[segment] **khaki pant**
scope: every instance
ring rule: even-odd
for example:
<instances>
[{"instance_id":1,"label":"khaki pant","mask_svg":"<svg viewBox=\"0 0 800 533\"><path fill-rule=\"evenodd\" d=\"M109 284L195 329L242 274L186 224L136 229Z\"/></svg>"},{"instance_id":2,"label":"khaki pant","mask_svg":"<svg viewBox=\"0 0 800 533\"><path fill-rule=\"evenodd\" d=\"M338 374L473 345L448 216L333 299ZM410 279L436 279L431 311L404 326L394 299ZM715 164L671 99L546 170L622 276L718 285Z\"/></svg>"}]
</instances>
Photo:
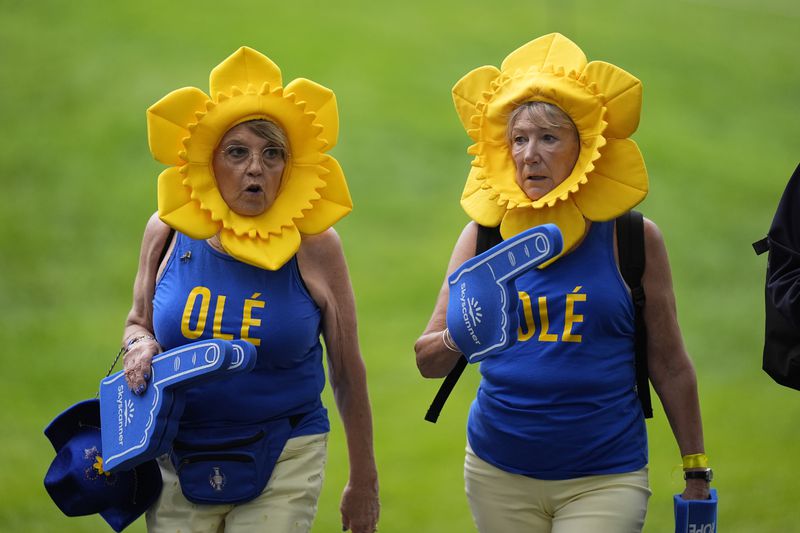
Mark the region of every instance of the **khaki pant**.
<instances>
[{"instance_id":1,"label":"khaki pant","mask_svg":"<svg viewBox=\"0 0 800 533\"><path fill-rule=\"evenodd\" d=\"M632 473L590 476L566 480L540 480L525 476L506 472L482 460L467 446L465 462L465 483L468 500L476 526L481 533L640 533L643 527L650 492L647 467Z\"/></svg>"},{"instance_id":2,"label":"khaki pant","mask_svg":"<svg viewBox=\"0 0 800 533\"><path fill-rule=\"evenodd\" d=\"M271 531L282 532L309 532L317 510L317 502L321 490L327 453L327 434L296 437L288 440L265 489L257 498L243 504L233 505L204 505L191 503L182 494L176 473L169 459L165 457L159 459L163 481L163 488L159 499L146 514L147 530L151 533L244 533Z\"/></svg>"}]
</instances>

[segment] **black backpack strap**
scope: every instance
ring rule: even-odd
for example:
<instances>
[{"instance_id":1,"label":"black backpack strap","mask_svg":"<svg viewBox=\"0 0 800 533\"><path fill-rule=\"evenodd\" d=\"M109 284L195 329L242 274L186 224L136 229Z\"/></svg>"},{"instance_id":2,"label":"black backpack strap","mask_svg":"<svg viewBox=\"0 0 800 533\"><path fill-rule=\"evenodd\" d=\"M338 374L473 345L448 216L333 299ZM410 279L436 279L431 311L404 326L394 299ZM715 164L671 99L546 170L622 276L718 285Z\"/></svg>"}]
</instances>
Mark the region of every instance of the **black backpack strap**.
<instances>
[{"instance_id":1,"label":"black backpack strap","mask_svg":"<svg viewBox=\"0 0 800 533\"><path fill-rule=\"evenodd\" d=\"M478 225L478 231L476 239L476 256L486 251L496 245L501 243L503 239L500 233L499 227L489 227Z\"/></svg>"},{"instance_id":2,"label":"black backpack strap","mask_svg":"<svg viewBox=\"0 0 800 533\"><path fill-rule=\"evenodd\" d=\"M445 403L464 370L467 364L467 358L462 356L457 361L455 365L445 378L440 387L425 416L425 420L434 423L438 420L439 415ZM498 227L486 227L479 224L476 242L476 247L475 254L476 256L499 243L503 240Z\"/></svg>"},{"instance_id":3,"label":"black backpack strap","mask_svg":"<svg viewBox=\"0 0 800 533\"><path fill-rule=\"evenodd\" d=\"M176 230L170 227L169 232L158 260L156 264L156 269L160 266L163 260L166 255L175 234Z\"/></svg>"},{"instance_id":4,"label":"black backpack strap","mask_svg":"<svg viewBox=\"0 0 800 533\"><path fill-rule=\"evenodd\" d=\"M769 250L769 241L768 237L765 237L751 244L755 251L756 255L761 255Z\"/></svg>"},{"instance_id":5,"label":"black backpack strap","mask_svg":"<svg viewBox=\"0 0 800 533\"><path fill-rule=\"evenodd\" d=\"M464 370L467 364L467 358L462 356L457 361L453 368L444 379L425 416L425 420L432 423L436 423L444 404L448 398Z\"/></svg>"},{"instance_id":6,"label":"black backpack strap","mask_svg":"<svg viewBox=\"0 0 800 533\"><path fill-rule=\"evenodd\" d=\"M641 213L632 210L616 219L616 229L620 270L623 278L630 289L634 307L635 333L634 347L635 351L636 388L645 418L652 418L653 414L650 392L647 353L647 332L644 317L645 293L641 282L645 267L644 230L643 217Z\"/></svg>"}]
</instances>

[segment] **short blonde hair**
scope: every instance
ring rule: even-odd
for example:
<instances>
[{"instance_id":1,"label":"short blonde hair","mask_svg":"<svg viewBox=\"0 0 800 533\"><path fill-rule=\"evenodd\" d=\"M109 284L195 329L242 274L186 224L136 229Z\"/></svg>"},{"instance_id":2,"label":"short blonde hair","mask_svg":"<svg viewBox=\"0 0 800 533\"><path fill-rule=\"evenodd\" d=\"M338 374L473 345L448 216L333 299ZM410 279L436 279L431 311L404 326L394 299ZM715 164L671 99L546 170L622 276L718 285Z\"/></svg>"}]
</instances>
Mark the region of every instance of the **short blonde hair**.
<instances>
[{"instance_id":1,"label":"short blonde hair","mask_svg":"<svg viewBox=\"0 0 800 533\"><path fill-rule=\"evenodd\" d=\"M516 122L524 112L528 119L538 126L559 129L568 129L574 132L578 142L580 138L577 128L569 115L557 106L548 102L538 101L530 101L522 104L515 108L509 116L507 130L507 139L510 145L512 141L512 130Z\"/></svg>"},{"instance_id":2,"label":"short blonde hair","mask_svg":"<svg viewBox=\"0 0 800 533\"><path fill-rule=\"evenodd\" d=\"M243 122L250 131L269 142L276 147L281 148L285 158L288 159L289 155L289 148L288 139L283 129L274 122L264 119L255 119Z\"/></svg>"}]
</instances>

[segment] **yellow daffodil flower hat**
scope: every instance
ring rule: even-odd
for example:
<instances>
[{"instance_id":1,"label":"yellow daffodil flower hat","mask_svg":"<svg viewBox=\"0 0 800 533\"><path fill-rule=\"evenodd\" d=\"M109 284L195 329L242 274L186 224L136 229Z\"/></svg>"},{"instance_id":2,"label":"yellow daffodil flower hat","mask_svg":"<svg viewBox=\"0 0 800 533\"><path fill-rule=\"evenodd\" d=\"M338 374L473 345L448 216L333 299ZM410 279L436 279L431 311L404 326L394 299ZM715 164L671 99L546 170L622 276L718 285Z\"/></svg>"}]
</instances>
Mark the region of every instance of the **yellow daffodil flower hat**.
<instances>
[{"instance_id":1,"label":"yellow daffodil flower hat","mask_svg":"<svg viewBox=\"0 0 800 533\"><path fill-rule=\"evenodd\" d=\"M642 88L639 80L618 67L602 61L588 62L581 48L561 34L553 33L533 40L508 55L498 69L493 66L478 67L459 80L452 90L455 106L461 122L474 144L466 151L474 157L460 203L469 216L480 225L499 228L504 239L542 223L555 223L563 232L565 252L583 239L587 226L586 221L605 221L614 219L632 208L645 198L648 188L648 177L642 156L635 142L628 138L637 128L641 109ZM539 200L533 201L518 186L515 177L516 171L507 139L508 117L517 106L530 101L542 101L556 105L570 117L576 126L580 137L580 152L572 173L561 183Z\"/></svg>"},{"instance_id":2,"label":"yellow daffodil flower hat","mask_svg":"<svg viewBox=\"0 0 800 533\"><path fill-rule=\"evenodd\" d=\"M210 75L210 97L196 87L185 87L172 92L147 109L148 142L154 158L169 166L158 178L158 210L161 220L177 230L195 239L205 239L219 233L222 246L232 256L246 263L272 270L280 268L297 252L303 234L320 234L352 210L352 202L342 169L336 160L326 153L336 144L338 135L338 109L333 91L309 80L298 78L283 87L280 68L264 55L248 47L242 47L213 69ZM273 204L262 215L242 216L230 209L219 192L212 168L213 152L223 135L233 126L254 119L266 119L276 123L286 132L290 149L278 194Z\"/></svg>"}]
</instances>

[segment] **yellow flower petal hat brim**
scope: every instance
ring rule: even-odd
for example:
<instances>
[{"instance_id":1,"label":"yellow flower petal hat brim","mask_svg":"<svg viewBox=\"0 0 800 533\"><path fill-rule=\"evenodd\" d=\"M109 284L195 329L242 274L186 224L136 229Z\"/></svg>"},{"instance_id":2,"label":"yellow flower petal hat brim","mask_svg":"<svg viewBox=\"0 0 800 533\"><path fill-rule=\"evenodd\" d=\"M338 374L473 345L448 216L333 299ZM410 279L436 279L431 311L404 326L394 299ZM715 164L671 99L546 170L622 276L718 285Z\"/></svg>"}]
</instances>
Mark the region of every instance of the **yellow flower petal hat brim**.
<instances>
[{"instance_id":1,"label":"yellow flower petal hat brim","mask_svg":"<svg viewBox=\"0 0 800 533\"><path fill-rule=\"evenodd\" d=\"M593 221L611 220L636 206L647 195L648 179L642 156L636 144L628 138L638 127L642 95L641 82L620 68L602 61L587 62L585 55L577 45L562 35L555 33L531 41L508 55L499 69L493 66L482 66L467 74L453 88L453 99L460 121L474 143L467 152L475 157L460 202L470 218L483 225L500 227L503 237L508 238L530 227L547 222L557 223L565 236L565 252L581 240L587 228L586 219ZM514 165L507 139L508 117L517 106L530 101L541 101L554 104L568 114L577 127L580 139L580 152L572 173L561 183L541 199L533 201L517 186Z\"/></svg>"},{"instance_id":2,"label":"yellow flower petal hat brim","mask_svg":"<svg viewBox=\"0 0 800 533\"><path fill-rule=\"evenodd\" d=\"M158 206L160 219L174 228L196 239L204 239L219 233L221 242L226 251L238 259L262 268L278 269L296 253L303 235L321 233L351 211L352 203L343 172L337 161L327 153L338 141L338 109L333 91L306 79L298 78L283 87L280 69L265 56L248 47L242 47L212 70L210 77L210 96L195 87L182 88L170 93L148 109L147 116L149 146L154 157L169 167L158 178ZM268 119L279 125L287 135L290 155L287 160L278 195L273 204L262 215L242 216L231 210L220 195L212 169L213 152L225 132L235 125L253 119Z\"/></svg>"}]
</instances>

